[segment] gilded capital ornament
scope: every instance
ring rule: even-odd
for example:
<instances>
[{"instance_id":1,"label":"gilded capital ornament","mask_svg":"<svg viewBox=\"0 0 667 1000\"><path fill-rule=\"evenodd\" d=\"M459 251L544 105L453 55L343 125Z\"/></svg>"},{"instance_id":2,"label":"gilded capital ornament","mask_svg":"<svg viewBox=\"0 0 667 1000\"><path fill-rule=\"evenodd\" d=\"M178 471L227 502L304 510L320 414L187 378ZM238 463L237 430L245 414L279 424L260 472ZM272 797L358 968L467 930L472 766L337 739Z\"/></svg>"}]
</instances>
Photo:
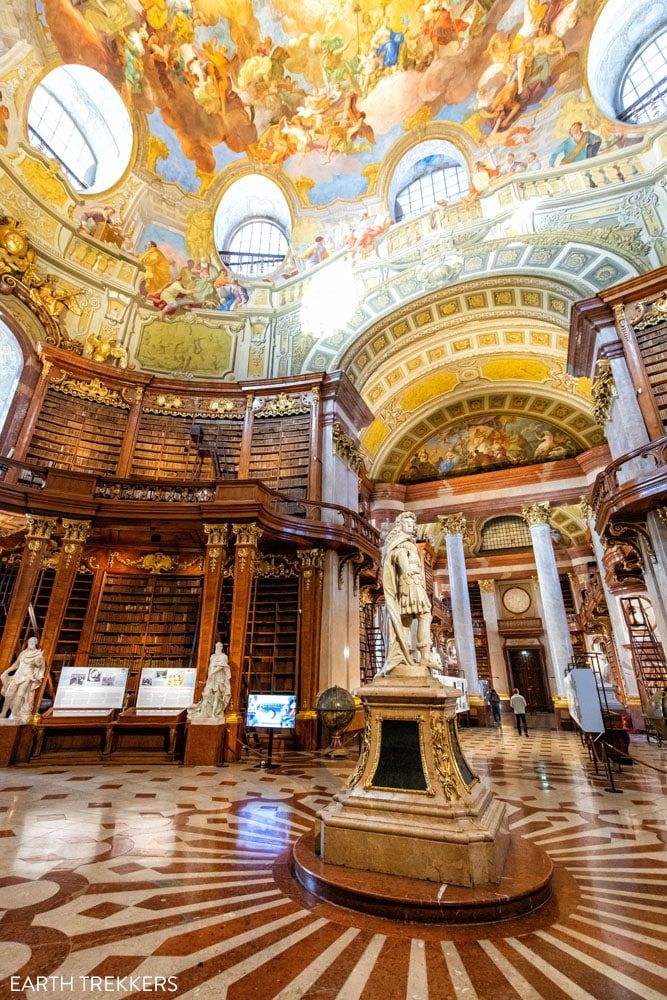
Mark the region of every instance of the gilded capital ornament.
<instances>
[{"instance_id":1,"label":"gilded capital ornament","mask_svg":"<svg viewBox=\"0 0 667 1000\"><path fill-rule=\"evenodd\" d=\"M324 569L324 562L326 553L325 549L316 547L308 550L304 550L296 552L296 557L300 565L301 570L308 568L320 570Z\"/></svg>"},{"instance_id":2,"label":"gilded capital ornament","mask_svg":"<svg viewBox=\"0 0 667 1000\"><path fill-rule=\"evenodd\" d=\"M588 497L585 494L580 497L579 505L583 516L586 521L594 520L595 516L595 512Z\"/></svg>"},{"instance_id":3,"label":"gilded capital ornament","mask_svg":"<svg viewBox=\"0 0 667 1000\"><path fill-rule=\"evenodd\" d=\"M50 518L28 514L26 514L27 530L26 538L36 540L45 541L50 539L57 526L57 518Z\"/></svg>"},{"instance_id":4,"label":"gilded capital ornament","mask_svg":"<svg viewBox=\"0 0 667 1000\"><path fill-rule=\"evenodd\" d=\"M85 542L91 527L91 521L87 520L69 519L62 518L63 534L63 542L81 543Z\"/></svg>"},{"instance_id":5,"label":"gilded capital ornament","mask_svg":"<svg viewBox=\"0 0 667 1000\"><path fill-rule=\"evenodd\" d=\"M527 522L529 526L550 525L550 518L551 510L549 502L540 502L522 507L521 515Z\"/></svg>"},{"instance_id":6,"label":"gilded capital ornament","mask_svg":"<svg viewBox=\"0 0 667 1000\"><path fill-rule=\"evenodd\" d=\"M236 546L248 546L256 548L259 540L263 533L262 529L257 525L253 523L247 524L233 524L232 527L233 532L236 537Z\"/></svg>"},{"instance_id":7,"label":"gilded capital ornament","mask_svg":"<svg viewBox=\"0 0 667 1000\"><path fill-rule=\"evenodd\" d=\"M596 422L603 429L609 417L612 403L617 394L612 372L610 360L600 359L597 363L597 371L592 383L593 414Z\"/></svg>"},{"instance_id":8,"label":"gilded capital ornament","mask_svg":"<svg viewBox=\"0 0 667 1000\"><path fill-rule=\"evenodd\" d=\"M478 581L479 587L481 592L488 593L493 593L495 589L495 579L483 579Z\"/></svg>"},{"instance_id":9,"label":"gilded capital ornament","mask_svg":"<svg viewBox=\"0 0 667 1000\"><path fill-rule=\"evenodd\" d=\"M446 515L438 515L437 519L444 535L453 535L457 534L464 535L467 523L463 512L458 513Z\"/></svg>"},{"instance_id":10,"label":"gilded capital ornament","mask_svg":"<svg viewBox=\"0 0 667 1000\"><path fill-rule=\"evenodd\" d=\"M655 512L657 516L661 523L667 525L667 507L662 506L657 508L656 508Z\"/></svg>"},{"instance_id":11,"label":"gilded capital ornament","mask_svg":"<svg viewBox=\"0 0 667 1000\"><path fill-rule=\"evenodd\" d=\"M340 422L336 421L333 425L332 430L332 439L335 453L347 464L350 469L357 473L360 472L364 464L363 457L359 448L353 438L344 431Z\"/></svg>"},{"instance_id":12,"label":"gilded capital ornament","mask_svg":"<svg viewBox=\"0 0 667 1000\"><path fill-rule=\"evenodd\" d=\"M228 536L228 524L212 524L204 523L203 528L206 538L206 545L220 547L226 545Z\"/></svg>"}]
</instances>

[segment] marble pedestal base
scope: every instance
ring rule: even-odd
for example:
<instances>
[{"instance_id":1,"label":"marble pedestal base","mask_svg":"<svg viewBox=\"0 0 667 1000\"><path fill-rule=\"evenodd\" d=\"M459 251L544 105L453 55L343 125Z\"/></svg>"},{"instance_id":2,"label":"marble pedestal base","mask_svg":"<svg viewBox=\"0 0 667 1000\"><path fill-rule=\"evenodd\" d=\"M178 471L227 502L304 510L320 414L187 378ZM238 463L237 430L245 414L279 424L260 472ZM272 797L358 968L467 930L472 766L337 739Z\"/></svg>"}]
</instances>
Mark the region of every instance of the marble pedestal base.
<instances>
[{"instance_id":1,"label":"marble pedestal base","mask_svg":"<svg viewBox=\"0 0 667 1000\"><path fill-rule=\"evenodd\" d=\"M207 723L199 723L189 722L187 726L187 734L184 757L184 766L217 766L223 763L226 729L225 725L213 722Z\"/></svg>"},{"instance_id":2,"label":"marble pedestal base","mask_svg":"<svg viewBox=\"0 0 667 1000\"><path fill-rule=\"evenodd\" d=\"M462 886L497 883L501 877L509 842L505 805L474 775L460 749L455 713L457 689L445 687L430 677L396 677L392 674L358 690L368 712L360 759L346 791L335 796L334 801L321 812L316 835L316 849L326 864Z\"/></svg>"}]
</instances>

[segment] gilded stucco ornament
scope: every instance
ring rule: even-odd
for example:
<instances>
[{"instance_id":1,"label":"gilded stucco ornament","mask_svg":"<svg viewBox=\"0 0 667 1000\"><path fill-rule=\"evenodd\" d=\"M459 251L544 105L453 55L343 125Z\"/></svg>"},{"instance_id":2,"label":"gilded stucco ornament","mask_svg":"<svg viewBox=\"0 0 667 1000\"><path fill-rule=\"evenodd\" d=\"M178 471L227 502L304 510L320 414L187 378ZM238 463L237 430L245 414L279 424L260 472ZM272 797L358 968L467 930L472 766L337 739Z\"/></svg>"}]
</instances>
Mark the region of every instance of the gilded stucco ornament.
<instances>
[{"instance_id":1,"label":"gilded stucco ornament","mask_svg":"<svg viewBox=\"0 0 667 1000\"><path fill-rule=\"evenodd\" d=\"M587 521L594 520L595 516L595 512L590 502L590 500L586 495L582 495L580 499L579 504L584 520Z\"/></svg>"},{"instance_id":2,"label":"gilded stucco ornament","mask_svg":"<svg viewBox=\"0 0 667 1000\"><path fill-rule=\"evenodd\" d=\"M129 405L116 390L113 390L96 378L87 381L70 378L66 378L61 381L51 383L51 387L56 391L63 394L96 402L121 409L130 409Z\"/></svg>"},{"instance_id":3,"label":"gilded stucco ornament","mask_svg":"<svg viewBox=\"0 0 667 1000\"><path fill-rule=\"evenodd\" d=\"M117 361L119 368L124 369L128 367L128 357L127 350L121 345L120 341L108 333L96 333L92 331L84 339L83 356L88 357L95 362L112 364Z\"/></svg>"},{"instance_id":4,"label":"gilded stucco ornament","mask_svg":"<svg viewBox=\"0 0 667 1000\"><path fill-rule=\"evenodd\" d=\"M617 394L610 361L606 359L599 359L596 366L597 370L592 383L593 416L600 427L604 428L609 417L612 403Z\"/></svg>"}]
</instances>

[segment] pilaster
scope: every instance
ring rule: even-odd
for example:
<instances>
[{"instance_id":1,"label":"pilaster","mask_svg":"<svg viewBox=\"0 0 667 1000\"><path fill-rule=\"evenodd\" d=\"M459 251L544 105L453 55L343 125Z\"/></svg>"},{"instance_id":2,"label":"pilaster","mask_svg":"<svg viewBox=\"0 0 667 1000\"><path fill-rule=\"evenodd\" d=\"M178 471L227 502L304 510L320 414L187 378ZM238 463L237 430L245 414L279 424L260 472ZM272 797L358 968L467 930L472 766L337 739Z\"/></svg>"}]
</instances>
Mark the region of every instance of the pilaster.
<instances>
[{"instance_id":1,"label":"pilaster","mask_svg":"<svg viewBox=\"0 0 667 1000\"><path fill-rule=\"evenodd\" d=\"M248 524L233 524L232 529L235 539L233 593L230 628L229 659L231 675L231 697L226 719L229 728L228 753L231 759L237 759L238 754L237 740L239 728L243 721L240 711L241 682L243 673L249 610L253 583L253 571L259 539L263 530L253 522Z\"/></svg>"},{"instance_id":2,"label":"pilaster","mask_svg":"<svg viewBox=\"0 0 667 1000\"><path fill-rule=\"evenodd\" d=\"M325 549L314 548L296 553L300 575L300 596L299 637L300 663L296 728L299 745L305 749L315 749L317 740L317 720L316 705L319 688L323 574L325 558Z\"/></svg>"},{"instance_id":3,"label":"pilaster","mask_svg":"<svg viewBox=\"0 0 667 1000\"><path fill-rule=\"evenodd\" d=\"M206 546L203 573L203 586L199 620L197 654L197 680L194 702L200 699L206 679L209 660L214 647L226 559L226 549L228 534L228 524L206 524L202 525L206 538Z\"/></svg>"},{"instance_id":4,"label":"pilaster","mask_svg":"<svg viewBox=\"0 0 667 1000\"><path fill-rule=\"evenodd\" d=\"M509 694L509 685L503 647L503 643L498 630L498 619L495 586L495 581L491 579L483 579L478 581L480 590L483 615L486 628L490 662L492 686L502 695Z\"/></svg>"},{"instance_id":5,"label":"pilaster","mask_svg":"<svg viewBox=\"0 0 667 1000\"><path fill-rule=\"evenodd\" d=\"M17 645L19 641L25 618L45 556L50 548L50 541L57 524L57 519L26 514L27 530L23 552L7 615L5 627L0 640L0 672L4 671L13 661Z\"/></svg>"}]
</instances>

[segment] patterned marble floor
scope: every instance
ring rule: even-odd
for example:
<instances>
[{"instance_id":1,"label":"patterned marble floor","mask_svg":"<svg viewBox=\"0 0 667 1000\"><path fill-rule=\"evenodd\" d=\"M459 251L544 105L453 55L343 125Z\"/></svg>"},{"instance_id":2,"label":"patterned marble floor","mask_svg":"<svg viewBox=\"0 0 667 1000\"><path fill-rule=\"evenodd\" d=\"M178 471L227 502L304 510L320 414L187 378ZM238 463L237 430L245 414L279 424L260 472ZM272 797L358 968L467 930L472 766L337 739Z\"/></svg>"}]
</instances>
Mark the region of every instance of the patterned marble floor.
<instances>
[{"instance_id":1,"label":"patterned marble floor","mask_svg":"<svg viewBox=\"0 0 667 1000\"><path fill-rule=\"evenodd\" d=\"M350 912L317 901L292 882L287 865L290 843L310 827L314 815L341 786L352 765L305 754L287 754L278 772L256 771L252 760L226 768L115 767L12 769L0 773L0 997L36 996L37 975L50 977L39 991L42 996L99 998L160 995L205 1000L492 1000L663 1000L667 994L667 876L664 865L666 752L633 739L632 753L662 771L636 766L618 778L623 795L606 793L604 777L595 778L577 736L543 731L519 738L507 727L501 731L463 731L462 742L471 762L509 804L512 828L546 849L556 864L557 898L531 916L503 923L450 929L429 925L403 925ZM164 987L156 977L174 977Z\"/></svg>"}]
</instances>

